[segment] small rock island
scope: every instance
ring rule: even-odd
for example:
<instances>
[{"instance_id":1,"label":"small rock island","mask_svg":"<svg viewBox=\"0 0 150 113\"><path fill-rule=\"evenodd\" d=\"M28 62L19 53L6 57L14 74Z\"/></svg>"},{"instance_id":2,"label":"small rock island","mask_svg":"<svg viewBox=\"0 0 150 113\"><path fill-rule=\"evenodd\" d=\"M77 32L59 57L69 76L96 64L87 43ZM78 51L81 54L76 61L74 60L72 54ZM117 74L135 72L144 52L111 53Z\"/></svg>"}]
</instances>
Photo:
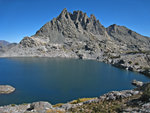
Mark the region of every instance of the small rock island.
<instances>
[{"instance_id":1,"label":"small rock island","mask_svg":"<svg viewBox=\"0 0 150 113\"><path fill-rule=\"evenodd\" d=\"M15 91L15 88L9 85L0 85L0 94L7 94L11 93Z\"/></svg>"}]
</instances>

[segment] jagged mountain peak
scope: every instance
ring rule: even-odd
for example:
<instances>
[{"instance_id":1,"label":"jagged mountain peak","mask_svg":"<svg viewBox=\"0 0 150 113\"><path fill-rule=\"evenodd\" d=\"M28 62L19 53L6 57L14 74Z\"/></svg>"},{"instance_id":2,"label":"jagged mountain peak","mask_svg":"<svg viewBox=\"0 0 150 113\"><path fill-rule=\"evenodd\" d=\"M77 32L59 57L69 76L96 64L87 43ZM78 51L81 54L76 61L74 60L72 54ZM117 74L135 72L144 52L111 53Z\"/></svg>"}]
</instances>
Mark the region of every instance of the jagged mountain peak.
<instances>
[{"instance_id":1,"label":"jagged mountain peak","mask_svg":"<svg viewBox=\"0 0 150 113\"><path fill-rule=\"evenodd\" d=\"M61 13L61 14L69 12L67 10L67 9L68 8L64 8Z\"/></svg>"},{"instance_id":2,"label":"jagged mountain peak","mask_svg":"<svg viewBox=\"0 0 150 113\"><path fill-rule=\"evenodd\" d=\"M91 14L90 17L92 20L96 21L96 18L94 14Z\"/></svg>"},{"instance_id":3,"label":"jagged mountain peak","mask_svg":"<svg viewBox=\"0 0 150 113\"><path fill-rule=\"evenodd\" d=\"M62 18L66 18L69 14L69 13L65 7L57 18L58 19Z\"/></svg>"},{"instance_id":4,"label":"jagged mountain peak","mask_svg":"<svg viewBox=\"0 0 150 113\"><path fill-rule=\"evenodd\" d=\"M65 8L56 19L56 20L60 20L63 19L64 21L64 19L73 21L74 23L78 23L79 22L83 24L87 24L91 22L95 23L93 22L99 22L99 24L100 24L99 20L96 20L96 18L92 13L89 18L87 15L87 14L79 10L75 11L73 11L73 13L67 11L67 9Z\"/></svg>"},{"instance_id":5,"label":"jagged mountain peak","mask_svg":"<svg viewBox=\"0 0 150 113\"><path fill-rule=\"evenodd\" d=\"M124 26L122 26L114 24L106 28L99 22L93 14L92 14L89 16L87 16L87 14L79 10L75 11L72 12L74 13L68 12L66 8L64 8L60 15L44 25L41 29L37 31L35 35L32 36L36 37L40 37L43 39L49 40L49 42L55 43L59 42L63 43L66 38L76 38L80 40L89 40L91 35L94 36L95 36L100 39L101 38L106 39L104 40L110 39L114 39L112 40L120 42L122 43L133 44L137 44L137 40L139 40L139 46L141 43L146 43L150 40L141 35L129 29Z\"/></svg>"},{"instance_id":6,"label":"jagged mountain peak","mask_svg":"<svg viewBox=\"0 0 150 113\"><path fill-rule=\"evenodd\" d=\"M105 29L97 19L96 21L96 17L92 14L89 18L87 15L87 14L79 10L72 13L68 12L66 8L60 13L60 15L56 18L55 18L46 24L39 30L38 30L34 36L41 36L48 37L52 38L52 34L57 32L60 33L61 36L58 37L69 37L76 38L86 33L92 33L94 35L104 35L106 34L106 30ZM53 36L54 38L54 35Z\"/></svg>"}]
</instances>

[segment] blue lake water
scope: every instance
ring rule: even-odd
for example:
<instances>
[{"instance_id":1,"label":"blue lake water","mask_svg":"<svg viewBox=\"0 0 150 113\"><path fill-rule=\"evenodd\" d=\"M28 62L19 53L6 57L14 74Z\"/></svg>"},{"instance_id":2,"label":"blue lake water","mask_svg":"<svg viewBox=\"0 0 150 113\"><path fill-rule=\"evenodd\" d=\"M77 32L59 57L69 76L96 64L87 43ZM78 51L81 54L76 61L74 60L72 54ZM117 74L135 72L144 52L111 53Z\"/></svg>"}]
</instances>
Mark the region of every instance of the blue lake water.
<instances>
[{"instance_id":1,"label":"blue lake water","mask_svg":"<svg viewBox=\"0 0 150 113\"><path fill-rule=\"evenodd\" d=\"M113 90L125 90L135 88L130 84L133 79L139 80L145 82L150 81L150 79L140 74L132 72L119 69L107 64L100 62L88 60L67 59L57 58L0 58L0 84L8 84L13 86L16 88L16 92L6 95L0 95L0 105L13 104L17 104L33 102L38 101L48 101L53 104L67 102L76 99L84 97L96 97Z\"/></svg>"}]
</instances>

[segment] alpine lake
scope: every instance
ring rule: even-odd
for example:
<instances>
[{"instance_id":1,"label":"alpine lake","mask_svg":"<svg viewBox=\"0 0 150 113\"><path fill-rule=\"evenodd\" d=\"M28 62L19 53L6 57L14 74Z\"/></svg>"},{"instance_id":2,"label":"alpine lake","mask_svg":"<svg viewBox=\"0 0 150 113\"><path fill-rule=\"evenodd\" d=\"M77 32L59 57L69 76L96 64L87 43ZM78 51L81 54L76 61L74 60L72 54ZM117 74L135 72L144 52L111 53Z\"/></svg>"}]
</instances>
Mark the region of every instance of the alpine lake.
<instances>
[{"instance_id":1,"label":"alpine lake","mask_svg":"<svg viewBox=\"0 0 150 113\"><path fill-rule=\"evenodd\" d=\"M15 92L10 94L6 94L0 95L0 105L17 104L27 103L39 101L47 101L53 104L60 103L64 103L80 98L93 97L97 97L101 95L110 91L115 91L132 89L135 87L131 85L131 81L135 79L141 81L146 82L150 81L150 78L147 77L141 74L120 69L114 67L109 64L106 64L101 62L90 60L67 59L63 58L0 58L0 84L3 85L7 84L12 86L16 88Z\"/></svg>"}]
</instances>

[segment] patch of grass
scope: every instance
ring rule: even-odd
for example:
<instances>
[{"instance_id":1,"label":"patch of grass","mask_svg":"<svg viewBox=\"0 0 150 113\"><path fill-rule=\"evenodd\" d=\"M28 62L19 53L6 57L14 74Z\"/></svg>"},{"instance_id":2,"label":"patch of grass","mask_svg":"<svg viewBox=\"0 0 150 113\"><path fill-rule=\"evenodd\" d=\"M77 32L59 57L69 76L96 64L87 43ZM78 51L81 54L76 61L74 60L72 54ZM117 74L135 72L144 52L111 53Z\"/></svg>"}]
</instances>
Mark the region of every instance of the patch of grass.
<instances>
[{"instance_id":1,"label":"patch of grass","mask_svg":"<svg viewBox=\"0 0 150 113\"><path fill-rule=\"evenodd\" d=\"M143 93L141 97L142 100L146 101L150 99L150 84L147 84L147 85L144 89Z\"/></svg>"},{"instance_id":2,"label":"patch of grass","mask_svg":"<svg viewBox=\"0 0 150 113\"><path fill-rule=\"evenodd\" d=\"M94 102L81 105L83 106L77 106L79 107L69 109L69 111L77 113L117 113L122 111L122 109L127 108L128 108L127 104L126 103L131 100L138 99L141 95L141 94L139 95L135 95L131 97L123 99L119 100L121 99L109 101L105 100L105 101Z\"/></svg>"},{"instance_id":3,"label":"patch of grass","mask_svg":"<svg viewBox=\"0 0 150 113\"><path fill-rule=\"evenodd\" d=\"M60 107L65 103L59 103L54 105L52 106L54 107Z\"/></svg>"},{"instance_id":4,"label":"patch of grass","mask_svg":"<svg viewBox=\"0 0 150 113\"><path fill-rule=\"evenodd\" d=\"M16 106L16 104L11 104L12 107Z\"/></svg>"},{"instance_id":5,"label":"patch of grass","mask_svg":"<svg viewBox=\"0 0 150 113\"><path fill-rule=\"evenodd\" d=\"M139 65L138 61L137 63L136 61L135 65Z\"/></svg>"},{"instance_id":6,"label":"patch of grass","mask_svg":"<svg viewBox=\"0 0 150 113\"><path fill-rule=\"evenodd\" d=\"M132 61L127 62L130 64L132 64Z\"/></svg>"},{"instance_id":7,"label":"patch of grass","mask_svg":"<svg viewBox=\"0 0 150 113\"><path fill-rule=\"evenodd\" d=\"M27 103L23 103L22 105L27 105Z\"/></svg>"},{"instance_id":8,"label":"patch of grass","mask_svg":"<svg viewBox=\"0 0 150 113\"><path fill-rule=\"evenodd\" d=\"M139 54L137 53L142 54L149 54L150 52L150 51L127 51L126 54Z\"/></svg>"},{"instance_id":9,"label":"patch of grass","mask_svg":"<svg viewBox=\"0 0 150 113\"><path fill-rule=\"evenodd\" d=\"M66 48L64 44L62 47L63 51L66 51Z\"/></svg>"},{"instance_id":10,"label":"patch of grass","mask_svg":"<svg viewBox=\"0 0 150 113\"><path fill-rule=\"evenodd\" d=\"M94 99L96 98L79 98L76 100L74 100L69 103L74 104L76 104L82 102L83 102Z\"/></svg>"},{"instance_id":11,"label":"patch of grass","mask_svg":"<svg viewBox=\"0 0 150 113\"><path fill-rule=\"evenodd\" d=\"M76 101L76 103L80 103L81 101L79 97Z\"/></svg>"},{"instance_id":12,"label":"patch of grass","mask_svg":"<svg viewBox=\"0 0 150 113\"><path fill-rule=\"evenodd\" d=\"M143 69L148 71L149 69L150 71L150 67L144 67Z\"/></svg>"},{"instance_id":13,"label":"patch of grass","mask_svg":"<svg viewBox=\"0 0 150 113\"><path fill-rule=\"evenodd\" d=\"M64 111L56 110L49 109L45 111L47 112L45 113L66 113Z\"/></svg>"},{"instance_id":14,"label":"patch of grass","mask_svg":"<svg viewBox=\"0 0 150 113\"><path fill-rule=\"evenodd\" d=\"M120 55L116 56L110 56L111 59L120 58Z\"/></svg>"},{"instance_id":15,"label":"patch of grass","mask_svg":"<svg viewBox=\"0 0 150 113\"><path fill-rule=\"evenodd\" d=\"M122 104L118 103L120 102L114 101L115 102L109 101L103 101L105 102L96 103L92 103L80 106L77 108L71 109L72 112L78 112L76 113L80 112L78 113L82 112L81 113L85 112L100 113L111 113L115 111L117 112L118 111L121 109Z\"/></svg>"}]
</instances>

